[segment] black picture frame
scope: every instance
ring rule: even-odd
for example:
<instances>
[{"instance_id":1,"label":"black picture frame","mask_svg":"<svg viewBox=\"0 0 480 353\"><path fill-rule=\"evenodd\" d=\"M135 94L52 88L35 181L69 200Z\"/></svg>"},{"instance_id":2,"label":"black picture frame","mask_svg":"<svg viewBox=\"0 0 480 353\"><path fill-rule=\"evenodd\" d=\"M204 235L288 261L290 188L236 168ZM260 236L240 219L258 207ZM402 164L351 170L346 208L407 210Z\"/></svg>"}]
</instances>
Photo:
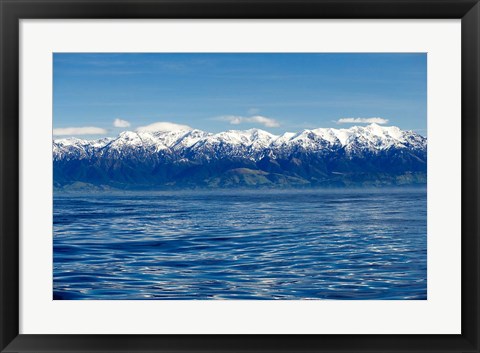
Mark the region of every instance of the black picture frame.
<instances>
[{"instance_id":1,"label":"black picture frame","mask_svg":"<svg viewBox=\"0 0 480 353\"><path fill-rule=\"evenodd\" d=\"M0 351L5 352L246 352L462 352L479 352L479 216L478 212L479 194L479 161L480 141L479 106L480 6L478 0L237 0L28 0L0 0L1 31L0 158L0 242ZM89 18L93 19L128 18L146 19L159 18L265 18L349 18L391 19L404 18L450 18L461 19L462 109L462 178L462 244L461 248L462 284L461 335L455 335L64 335L24 335L19 333L19 19L55 19Z\"/></svg>"}]
</instances>

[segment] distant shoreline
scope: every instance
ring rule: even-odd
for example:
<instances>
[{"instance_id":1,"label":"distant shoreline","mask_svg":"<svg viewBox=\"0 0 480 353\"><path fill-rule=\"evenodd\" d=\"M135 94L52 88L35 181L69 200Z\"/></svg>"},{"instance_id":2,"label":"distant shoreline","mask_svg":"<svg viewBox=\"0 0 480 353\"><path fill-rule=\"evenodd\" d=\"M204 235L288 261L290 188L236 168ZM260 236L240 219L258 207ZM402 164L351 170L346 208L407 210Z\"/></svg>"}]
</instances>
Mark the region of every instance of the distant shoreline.
<instances>
[{"instance_id":1,"label":"distant shoreline","mask_svg":"<svg viewBox=\"0 0 480 353\"><path fill-rule=\"evenodd\" d=\"M219 187L215 188L201 187L150 188L125 189L115 188L77 188L63 189L54 187L53 192L54 195L69 194L127 194L138 193L140 194L148 192L156 193L185 192L213 193L217 192L224 193L230 193L245 192L249 193L256 192L270 192L274 193L289 192L312 192L316 191L321 192L338 192L345 191L368 192L375 191L384 192L390 190L419 190L427 188L427 183L421 184L389 185L355 185L339 187L276 187Z\"/></svg>"}]
</instances>

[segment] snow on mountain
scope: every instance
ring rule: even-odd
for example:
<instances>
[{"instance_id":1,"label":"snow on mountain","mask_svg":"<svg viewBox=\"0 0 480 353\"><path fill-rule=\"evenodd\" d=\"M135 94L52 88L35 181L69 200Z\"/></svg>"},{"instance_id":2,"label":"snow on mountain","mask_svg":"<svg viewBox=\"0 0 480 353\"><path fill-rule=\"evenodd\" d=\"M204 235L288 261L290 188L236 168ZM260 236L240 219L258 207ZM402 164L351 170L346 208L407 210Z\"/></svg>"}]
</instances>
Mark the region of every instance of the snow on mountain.
<instances>
[{"instance_id":1,"label":"snow on mountain","mask_svg":"<svg viewBox=\"0 0 480 353\"><path fill-rule=\"evenodd\" d=\"M171 148L175 150L181 150L192 146L203 139L209 138L212 134L199 130L195 129L184 133L180 136L176 138L172 138L172 139L168 145Z\"/></svg>"},{"instance_id":2,"label":"snow on mountain","mask_svg":"<svg viewBox=\"0 0 480 353\"><path fill-rule=\"evenodd\" d=\"M225 144L242 146L247 147L254 146L257 148L265 148L269 146L278 136L274 135L262 130L258 129L251 129L247 130L231 130L219 133L213 135L209 135L205 140L206 143L214 145L217 144Z\"/></svg>"},{"instance_id":3,"label":"snow on mountain","mask_svg":"<svg viewBox=\"0 0 480 353\"><path fill-rule=\"evenodd\" d=\"M95 152L104 147L114 139L108 138L104 138L92 141L75 138L65 138L61 139L54 140L53 145L53 160L60 160L83 159L91 157Z\"/></svg>"},{"instance_id":4,"label":"snow on mountain","mask_svg":"<svg viewBox=\"0 0 480 353\"><path fill-rule=\"evenodd\" d=\"M142 131L136 132L128 131L122 132L116 139L107 138L91 141L74 138L53 140L53 154L54 160L86 159L94 156L123 157L133 154L151 155L157 153L189 155L194 159L204 155L207 159L224 156L247 157L253 159L262 158L268 151L269 155L294 151L322 152L343 149L347 153L353 154L367 151L375 153L392 148L405 149L426 150L427 139L411 131L403 131L396 126L385 127L376 124L372 124L364 127L356 126L346 129L321 128L293 133L288 132L278 136L259 129L239 130L231 130L215 134L193 129L191 130L179 129L171 131Z\"/></svg>"},{"instance_id":5,"label":"snow on mountain","mask_svg":"<svg viewBox=\"0 0 480 353\"><path fill-rule=\"evenodd\" d=\"M338 143L343 147L350 149L356 146L358 146L372 150L378 150L390 148L392 146L401 148L405 146L409 136L413 132L405 132L395 126L383 127L374 123L365 127L357 126L347 129L323 129L323 128L312 130L315 135L320 136L320 138L329 142L333 145Z\"/></svg>"},{"instance_id":6,"label":"snow on mountain","mask_svg":"<svg viewBox=\"0 0 480 353\"><path fill-rule=\"evenodd\" d=\"M303 130L302 132L295 134L288 133L283 135L278 139L273 142L272 147L273 149L277 149L284 152L287 151L302 149L301 150L316 152L328 149L338 143L338 139L334 135L326 133L326 129L319 129L315 130Z\"/></svg>"}]
</instances>

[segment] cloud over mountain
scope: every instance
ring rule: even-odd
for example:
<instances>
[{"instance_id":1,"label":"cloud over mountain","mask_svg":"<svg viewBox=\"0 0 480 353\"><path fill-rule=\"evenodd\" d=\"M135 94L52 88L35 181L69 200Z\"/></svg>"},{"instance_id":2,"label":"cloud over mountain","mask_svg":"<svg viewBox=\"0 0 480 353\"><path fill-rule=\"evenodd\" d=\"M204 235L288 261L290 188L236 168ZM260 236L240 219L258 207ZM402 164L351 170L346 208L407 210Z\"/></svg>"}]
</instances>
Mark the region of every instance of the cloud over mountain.
<instances>
[{"instance_id":1,"label":"cloud over mountain","mask_svg":"<svg viewBox=\"0 0 480 353\"><path fill-rule=\"evenodd\" d=\"M226 115L218 118L218 120L226 121L230 122L230 124L234 125L238 125L244 123L252 123L262 125L266 127L279 127L280 123L276 120L272 118L264 117L266 116L256 115L247 117L232 115Z\"/></svg>"},{"instance_id":2,"label":"cloud over mountain","mask_svg":"<svg viewBox=\"0 0 480 353\"><path fill-rule=\"evenodd\" d=\"M64 136L85 135L102 135L107 133L107 130L102 128L96 127L69 127L65 128L54 128L53 131L53 135L56 136Z\"/></svg>"},{"instance_id":3,"label":"cloud over mountain","mask_svg":"<svg viewBox=\"0 0 480 353\"><path fill-rule=\"evenodd\" d=\"M369 118L341 118L337 120L337 124L345 124L356 123L369 124L373 123L378 124L387 124L389 120L387 119L382 118L378 117L373 117Z\"/></svg>"},{"instance_id":4,"label":"cloud over mountain","mask_svg":"<svg viewBox=\"0 0 480 353\"><path fill-rule=\"evenodd\" d=\"M186 125L178 124L170 122L158 122L143 126L139 127L135 130L138 132L149 132L170 131L174 132L177 131L188 131L193 129L190 126Z\"/></svg>"},{"instance_id":5,"label":"cloud over mountain","mask_svg":"<svg viewBox=\"0 0 480 353\"><path fill-rule=\"evenodd\" d=\"M114 127L120 128L124 128L129 127L131 126L130 122L119 118L116 118L113 123Z\"/></svg>"}]
</instances>

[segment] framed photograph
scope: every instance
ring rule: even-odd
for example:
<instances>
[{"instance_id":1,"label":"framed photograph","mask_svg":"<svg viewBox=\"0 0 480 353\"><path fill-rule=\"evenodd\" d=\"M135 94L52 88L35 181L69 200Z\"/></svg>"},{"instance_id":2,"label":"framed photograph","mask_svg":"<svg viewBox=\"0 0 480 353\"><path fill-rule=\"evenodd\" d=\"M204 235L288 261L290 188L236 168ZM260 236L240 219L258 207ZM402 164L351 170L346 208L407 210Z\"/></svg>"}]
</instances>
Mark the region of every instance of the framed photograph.
<instances>
[{"instance_id":1,"label":"framed photograph","mask_svg":"<svg viewBox=\"0 0 480 353\"><path fill-rule=\"evenodd\" d=\"M479 352L478 300L479 270L478 234L479 132L479 4L475 0L283 1L98 1L1 1L1 242L0 352L273 352Z\"/></svg>"}]
</instances>

